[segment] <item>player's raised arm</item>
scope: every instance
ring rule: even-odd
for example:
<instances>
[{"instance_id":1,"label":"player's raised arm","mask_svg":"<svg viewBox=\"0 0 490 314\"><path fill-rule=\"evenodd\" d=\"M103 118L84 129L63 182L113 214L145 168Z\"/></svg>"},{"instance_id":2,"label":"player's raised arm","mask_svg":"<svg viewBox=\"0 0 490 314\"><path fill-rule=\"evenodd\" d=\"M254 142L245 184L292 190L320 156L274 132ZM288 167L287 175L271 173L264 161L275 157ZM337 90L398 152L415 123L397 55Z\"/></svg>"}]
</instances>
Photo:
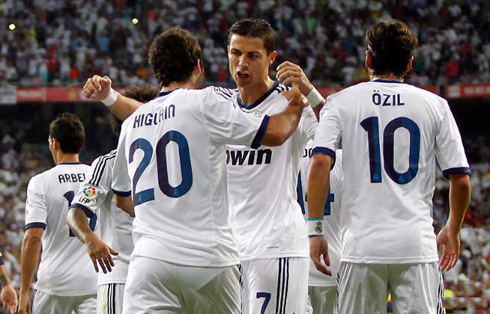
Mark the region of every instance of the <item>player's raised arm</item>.
<instances>
[{"instance_id":1,"label":"player's raised arm","mask_svg":"<svg viewBox=\"0 0 490 314\"><path fill-rule=\"evenodd\" d=\"M67 222L70 228L80 241L81 241L85 244L89 256L92 261L95 271L99 273L98 263L104 273L111 272L114 265L112 255L118 255L119 253L111 248L100 239L91 229L87 220L87 216L82 209L71 207L67 215Z\"/></svg>"},{"instance_id":2,"label":"player's raised arm","mask_svg":"<svg viewBox=\"0 0 490 314\"><path fill-rule=\"evenodd\" d=\"M277 72L276 76L279 81L285 85L297 84L300 91L306 98L312 107L317 119L319 119L319 113L326 101L323 97L318 91L311 83L306 75L300 66L289 61L285 61L276 68Z\"/></svg>"},{"instance_id":3,"label":"player's raised arm","mask_svg":"<svg viewBox=\"0 0 490 314\"><path fill-rule=\"evenodd\" d=\"M89 78L83 87L83 93L88 99L97 100L103 102L111 112L113 112L119 119L124 120L132 114L137 108L143 104L143 103L120 94L111 88L112 80L107 76L102 77L98 75L95 75L91 78Z\"/></svg>"},{"instance_id":4,"label":"player's raised arm","mask_svg":"<svg viewBox=\"0 0 490 314\"><path fill-rule=\"evenodd\" d=\"M443 271L447 271L454 267L459 259L460 251L460 243L459 232L461 228L467 208L468 208L471 196L471 183L469 175L449 175L450 183L450 205L449 203L450 209L449 218L446 224L437 237L437 241L439 245L443 245L443 251L440 260L441 268Z\"/></svg>"},{"instance_id":5,"label":"player's raised arm","mask_svg":"<svg viewBox=\"0 0 490 314\"><path fill-rule=\"evenodd\" d=\"M271 116L266 130L261 142L262 145L271 146L277 146L281 145L291 136L298 126L304 106L304 99L297 86L293 86L292 90L282 93L289 101L288 105L284 111L278 114Z\"/></svg>"},{"instance_id":6,"label":"player's raised arm","mask_svg":"<svg viewBox=\"0 0 490 314\"><path fill-rule=\"evenodd\" d=\"M328 252L328 245L323 233L324 209L329 187L330 173L333 160L332 156L321 154L314 154L311 159L307 188L308 202L308 233L310 240L310 256L317 269L321 272L327 275L331 275L331 270L327 267L330 263ZM324 265L320 260L323 255Z\"/></svg>"}]
</instances>

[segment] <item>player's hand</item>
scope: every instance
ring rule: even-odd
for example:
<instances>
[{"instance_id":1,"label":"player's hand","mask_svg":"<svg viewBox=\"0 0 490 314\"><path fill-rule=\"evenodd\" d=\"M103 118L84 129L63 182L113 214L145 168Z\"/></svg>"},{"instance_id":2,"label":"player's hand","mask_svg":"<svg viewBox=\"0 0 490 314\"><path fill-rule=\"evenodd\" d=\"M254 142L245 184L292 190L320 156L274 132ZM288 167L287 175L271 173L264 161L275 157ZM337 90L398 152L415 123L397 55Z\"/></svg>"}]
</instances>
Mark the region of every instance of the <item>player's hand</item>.
<instances>
[{"instance_id":1,"label":"player's hand","mask_svg":"<svg viewBox=\"0 0 490 314\"><path fill-rule=\"evenodd\" d=\"M328 253L328 245L326 239L322 236L314 236L309 239L310 243L310 256L315 266L318 270L326 275L331 276L332 274L331 270L326 266L330 266L330 261ZM321 260L323 255L323 262L326 264L323 264Z\"/></svg>"},{"instance_id":2,"label":"player's hand","mask_svg":"<svg viewBox=\"0 0 490 314\"><path fill-rule=\"evenodd\" d=\"M102 77L98 75L95 75L91 78L89 78L83 87L83 93L86 98L100 101L104 99L108 96L112 83L111 79L107 76Z\"/></svg>"},{"instance_id":3,"label":"player's hand","mask_svg":"<svg viewBox=\"0 0 490 314\"><path fill-rule=\"evenodd\" d=\"M289 106L300 107L304 108L307 104L307 102L299 90L298 86L294 83L292 87L289 91L285 91L281 93L288 101L289 99Z\"/></svg>"},{"instance_id":4,"label":"player's hand","mask_svg":"<svg viewBox=\"0 0 490 314\"><path fill-rule=\"evenodd\" d=\"M8 284L10 285L7 285L2 288L1 297L3 308L4 309L10 309L10 313L15 313L17 306L18 302L17 301L17 295L15 290L12 285L13 284Z\"/></svg>"},{"instance_id":5,"label":"player's hand","mask_svg":"<svg viewBox=\"0 0 490 314\"><path fill-rule=\"evenodd\" d=\"M309 80L303 71L300 66L288 61L285 61L278 66L276 70L277 70L276 78L285 85L292 85L293 83L297 84L299 89L302 94L306 96L309 94L313 87Z\"/></svg>"},{"instance_id":6,"label":"player's hand","mask_svg":"<svg viewBox=\"0 0 490 314\"><path fill-rule=\"evenodd\" d=\"M85 241L87 251L92 262L96 272L99 272L99 264L104 274L108 272L107 271L111 272L114 265L113 258L112 260L112 255L118 255L119 253L111 248L102 241L96 235L92 235L94 236L88 237Z\"/></svg>"},{"instance_id":7,"label":"player's hand","mask_svg":"<svg viewBox=\"0 0 490 314\"><path fill-rule=\"evenodd\" d=\"M19 299L19 303L18 312L20 314L31 314L31 302L29 292L25 293L21 293L23 292L21 291Z\"/></svg>"},{"instance_id":8,"label":"player's hand","mask_svg":"<svg viewBox=\"0 0 490 314\"><path fill-rule=\"evenodd\" d=\"M445 226L439 233L437 237L437 242L438 246L443 246L443 250L440 259L441 271L447 271L454 267L459 259L460 251L460 242L459 233L452 232Z\"/></svg>"}]
</instances>

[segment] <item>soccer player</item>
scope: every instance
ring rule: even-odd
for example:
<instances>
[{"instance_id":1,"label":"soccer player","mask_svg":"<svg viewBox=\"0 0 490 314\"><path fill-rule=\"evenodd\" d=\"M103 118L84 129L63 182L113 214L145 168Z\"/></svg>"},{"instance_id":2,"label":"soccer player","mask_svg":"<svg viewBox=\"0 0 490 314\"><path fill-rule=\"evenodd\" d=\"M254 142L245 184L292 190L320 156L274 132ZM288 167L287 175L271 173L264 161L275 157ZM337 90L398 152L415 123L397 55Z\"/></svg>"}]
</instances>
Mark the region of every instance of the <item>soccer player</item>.
<instances>
[{"instance_id":1,"label":"soccer player","mask_svg":"<svg viewBox=\"0 0 490 314\"><path fill-rule=\"evenodd\" d=\"M0 277L1 297L2 305L5 310L8 308L11 313L15 313L17 306L17 295L15 290L12 285L12 283L7 273L7 271L1 252L0 254Z\"/></svg>"},{"instance_id":2,"label":"soccer player","mask_svg":"<svg viewBox=\"0 0 490 314\"><path fill-rule=\"evenodd\" d=\"M296 190L302 152L308 140L312 138L318 121L310 105L304 111L298 128L291 138L279 147L262 147L256 151L242 145L230 145L227 149L228 194L232 216L232 230L239 252L243 270L243 284L244 313L304 313L306 308L309 258L306 228L297 199ZM257 19L245 19L234 24L230 29L228 51L230 73L237 84L238 90L230 96L238 105L247 110L255 110L265 114L273 114L281 111L286 105L286 99L279 94L288 87L271 79L269 75L269 68L276 58L276 34L267 22Z\"/></svg>"},{"instance_id":3,"label":"soccer player","mask_svg":"<svg viewBox=\"0 0 490 314\"><path fill-rule=\"evenodd\" d=\"M95 270L99 273L97 293L97 314L106 314L122 313L124 289L129 265L129 257L133 249L132 228L133 218L127 213L116 207L111 186L116 150L115 150L94 160L84 182L75 196L67 217L68 224L78 238L85 243L89 255L94 265ZM124 91L124 95L133 99L143 102L147 102L153 99L158 94L158 90L146 85L129 88ZM98 232L100 239L91 229L86 217L98 216ZM114 134L119 135L122 121L112 116ZM117 255L112 258L111 253ZM99 272L99 265L103 271Z\"/></svg>"},{"instance_id":4,"label":"soccer player","mask_svg":"<svg viewBox=\"0 0 490 314\"><path fill-rule=\"evenodd\" d=\"M328 276L317 270L312 262L310 262L308 285L308 295L311 307L309 313L320 314L330 314L334 313L337 290L337 286L336 277L340 262L341 241L340 236L340 219L341 199L343 176L341 150L337 150L336 154L337 158L335 167L331 173L330 180L329 191L324 191L327 195L324 211L325 220L323 222L324 235L328 242L328 252L329 254L331 275ZM314 141L310 140L307 144L302 155L300 176L298 182L298 201L302 209L303 214L307 220L308 215L307 179L308 170Z\"/></svg>"},{"instance_id":5,"label":"soccer player","mask_svg":"<svg viewBox=\"0 0 490 314\"><path fill-rule=\"evenodd\" d=\"M342 251L339 273L338 313L380 313L386 311L387 297L391 293L394 313L445 313L442 306L443 286L440 267L444 271L453 267L458 260L460 243L458 234L470 199L470 170L457 126L446 101L438 96L402 82L413 65L413 54L417 41L405 23L395 20L376 23L366 33L367 47L365 63L370 75L370 82L361 83L330 96L321 114L320 124L315 137L312 161L308 183L310 253L316 267L323 272L327 272L327 266L320 261L321 256L328 262L327 244L323 236L321 224L331 168L335 163L335 151L342 140L344 176L341 217ZM436 238L432 224L432 198L434 190L436 160L450 182L450 212L448 221ZM439 263L437 244L443 245L443 250Z\"/></svg>"},{"instance_id":6,"label":"soccer player","mask_svg":"<svg viewBox=\"0 0 490 314\"><path fill-rule=\"evenodd\" d=\"M79 154L85 140L85 131L82 123L76 115L68 113L62 113L50 123L48 144L56 166L49 170L35 176L30 180L27 190L25 233L21 255L21 284L19 306L20 313L31 313L29 291L41 253L41 241L42 243L42 254L37 275L36 290L33 309L33 313L94 313L96 308L96 274L91 267L90 259L85 252L84 246L76 239L66 223L66 214L76 192L85 178L90 167L79 162ZM92 227L95 223L96 216L90 218Z\"/></svg>"},{"instance_id":7,"label":"soccer player","mask_svg":"<svg viewBox=\"0 0 490 314\"><path fill-rule=\"evenodd\" d=\"M132 194L135 212L134 229L135 248L132 255L124 301L123 313L140 313L150 309L170 312L203 313L240 313L239 260L232 237L226 193L226 144L238 144L258 148L260 144L275 146L284 143L294 131L300 119L303 105L301 94L297 88L285 94L290 100L279 114L270 116L239 108L230 101L226 90L212 87L201 90L193 90L201 85L203 77L200 48L197 42L188 32L178 29L171 29L156 38L150 49L150 63L162 88L158 98L139 108L124 122L118 148L114 170L113 189L117 195L116 199ZM101 90L107 87L107 78L88 81L84 88L85 95L96 99L101 97ZM110 97L112 103L122 96Z\"/></svg>"}]
</instances>

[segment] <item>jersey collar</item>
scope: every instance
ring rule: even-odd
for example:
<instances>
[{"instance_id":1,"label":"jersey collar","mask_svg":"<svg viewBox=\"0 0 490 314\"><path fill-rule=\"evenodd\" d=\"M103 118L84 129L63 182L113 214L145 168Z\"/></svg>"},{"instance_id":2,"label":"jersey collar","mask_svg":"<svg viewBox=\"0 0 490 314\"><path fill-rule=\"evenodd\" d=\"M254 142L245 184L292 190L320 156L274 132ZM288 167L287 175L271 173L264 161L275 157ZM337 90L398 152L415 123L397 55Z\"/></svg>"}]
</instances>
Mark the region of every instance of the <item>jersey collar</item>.
<instances>
[{"instance_id":1,"label":"jersey collar","mask_svg":"<svg viewBox=\"0 0 490 314\"><path fill-rule=\"evenodd\" d=\"M384 79L375 79L377 80L373 80L373 82L388 83L395 83L402 84L404 83L396 80Z\"/></svg>"},{"instance_id":2,"label":"jersey collar","mask_svg":"<svg viewBox=\"0 0 490 314\"><path fill-rule=\"evenodd\" d=\"M82 164L82 162L63 162L59 163L59 165L71 165Z\"/></svg>"},{"instance_id":3,"label":"jersey collar","mask_svg":"<svg viewBox=\"0 0 490 314\"><path fill-rule=\"evenodd\" d=\"M158 94L155 98L155 99L163 96L166 96L175 91L181 88L176 88L176 89L168 91L163 91Z\"/></svg>"},{"instance_id":4,"label":"jersey collar","mask_svg":"<svg viewBox=\"0 0 490 314\"><path fill-rule=\"evenodd\" d=\"M270 94L278 87L279 83L276 81L275 81L272 87L257 100L253 103L249 105L248 106L244 104L238 92L237 101L240 107L247 109L251 109L254 108L264 101L266 99L267 99Z\"/></svg>"}]
</instances>

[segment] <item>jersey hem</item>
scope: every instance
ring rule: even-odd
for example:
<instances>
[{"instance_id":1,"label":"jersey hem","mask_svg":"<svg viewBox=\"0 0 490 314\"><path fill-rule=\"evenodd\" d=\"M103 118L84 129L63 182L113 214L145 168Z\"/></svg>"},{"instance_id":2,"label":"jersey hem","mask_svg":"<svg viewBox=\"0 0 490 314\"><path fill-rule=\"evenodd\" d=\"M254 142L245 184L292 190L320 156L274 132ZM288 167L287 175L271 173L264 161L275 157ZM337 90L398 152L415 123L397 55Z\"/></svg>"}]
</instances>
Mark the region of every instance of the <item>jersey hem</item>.
<instances>
[{"instance_id":1,"label":"jersey hem","mask_svg":"<svg viewBox=\"0 0 490 314\"><path fill-rule=\"evenodd\" d=\"M310 283L309 281L308 286L309 287L337 287L337 284L335 283L320 283L322 284L316 283Z\"/></svg>"},{"instance_id":2,"label":"jersey hem","mask_svg":"<svg viewBox=\"0 0 490 314\"><path fill-rule=\"evenodd\" d=\"M257 254L240 257L240 260L243 261L256 260L263 259L284 258L286 257L309 258L309 253L291 252L280 252L282 253L266 254Z\"/></svg>"},{"instance_id":3,"label":"jersey hem","mask_svg":"<svg viewBox=\"0 0 490 314\"><path fill-rule=\"evenodd\" d=\"M64 293L59 293L55 291L48 289L43 288L36 285L34 288L42 292L50 295L61 296L66 296L70 297L75 296L80 296L97 295L97 289L96 289L91 292L87 291L88 292L82 292L78 291L75 293L68 293L62 292Z\"/></svg>"},{"instance_id":4,"label":"jersey hem","mask_svg":"<svg viewBox=\"0 0 490 314\"><path fill-rule=\"evenodd\" d=\"M193 263L185 261L168 259L154 256L150 256L139 254L135 254L131 255L131 260L132 260L136 257L140 257L153 259L180 266L198 267L209 268L214 268L227 267L237 265L241 264L239 259L233 260L229 262L217 263L212 262L202 263Z\"/></svg>"},{"instance_id":5,"label":"jersey hem","mask_svg":"<svg viewBox=\"0 0 490 314\"><path fill-rule=\"evenodd\" d=\"M450 168L443 171L443 174L446 179L449 179L449 176L452 175L467 175L471 176L472 174L470 167L458 167L454 168Z\"/></svg>"},{"instance_id":6,"label":"jersey hem","mask_svg":"<svg viewBox=\"0 0 490 314\"><path fill-rule=\"evenodd\" d=\"M113 189L112 190L114 193L115 194L119 196L126 197L132 196L131 195L131 191L120 191Z\"/></svg>"},{"instance_id":7,"label":"jersey hem","mask_svg":"<svg viewBox=\"0 0 490 314\"><path fill-rule=\"evenodd\" d=\"M393 258L373 258L365 257L361 258L351 257L347 257L343 256L345 257L341 257L341 262L355 263L362 264L411 264L424 263L439 262L439 256L423 257L425 258L419 257Z\"/></svg>"},{"instance_id":8,"label":"jersey hem","mask_svg":"<svg viewBox=\"0 0 490 314\"><path fill-rule=\"evenodd\" d=\"M118 280L105 280L97 283L97 287L104 286L102 285L116 284L120 284L125 285L126 283L126 279L120 279Z\"/></svg>"}]
</instances>

